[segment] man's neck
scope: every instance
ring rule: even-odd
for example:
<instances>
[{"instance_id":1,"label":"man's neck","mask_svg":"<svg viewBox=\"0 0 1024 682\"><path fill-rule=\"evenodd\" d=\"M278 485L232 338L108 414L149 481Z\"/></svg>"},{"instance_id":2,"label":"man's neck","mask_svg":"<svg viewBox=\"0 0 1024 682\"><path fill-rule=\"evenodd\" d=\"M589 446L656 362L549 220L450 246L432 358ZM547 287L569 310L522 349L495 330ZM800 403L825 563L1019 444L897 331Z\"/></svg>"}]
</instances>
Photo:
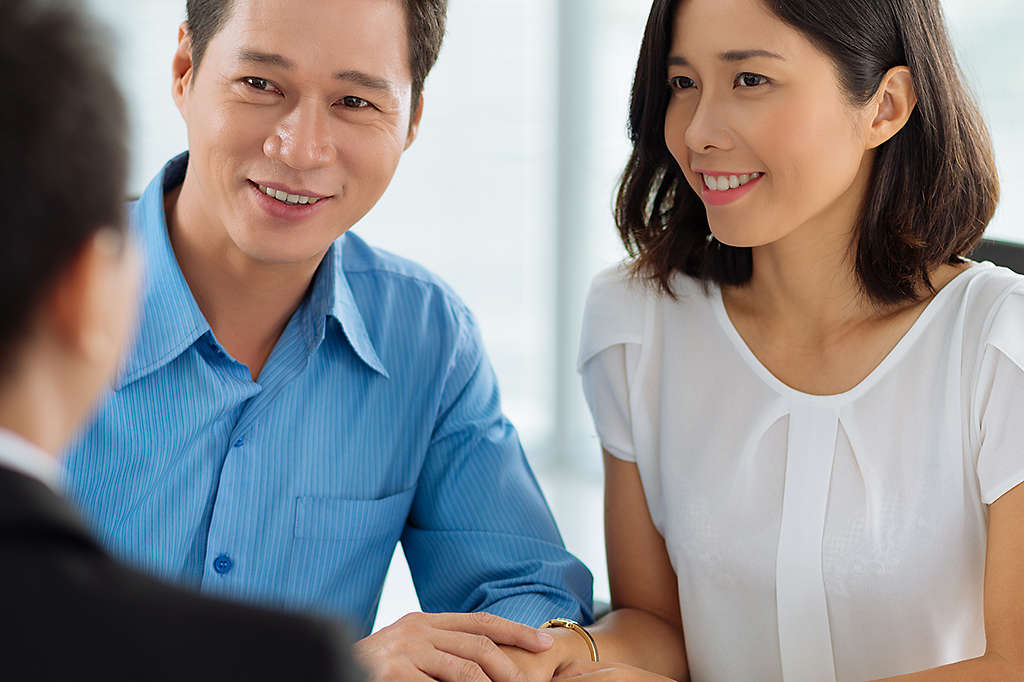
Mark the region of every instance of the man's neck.
<instances>
[{"instance_id":1,"label":"man's neck","mask_svg":"<svg viewBox=\"0 0 1024 682\"><path fill-rule=\"evenodd\" d=\"M233 241L224 227L216 224L199 207L201 202L189 200L187 184L166 194L164 204L171 244L180 267L193 296L219 342L232 357L247 366L255 382L288 322L304 298L322 257L301 263L269 264L256 261L243 253Z\"/></svg>"}]
</instances>

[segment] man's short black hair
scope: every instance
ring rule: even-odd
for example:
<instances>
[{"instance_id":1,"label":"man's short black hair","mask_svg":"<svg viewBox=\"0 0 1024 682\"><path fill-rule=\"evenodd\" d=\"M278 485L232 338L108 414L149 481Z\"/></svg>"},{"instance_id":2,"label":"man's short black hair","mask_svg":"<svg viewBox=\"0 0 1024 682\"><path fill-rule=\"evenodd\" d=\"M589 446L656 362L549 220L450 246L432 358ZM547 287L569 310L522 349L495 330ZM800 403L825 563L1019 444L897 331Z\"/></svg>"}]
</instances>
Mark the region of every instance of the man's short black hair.
<instances>
[{"instance_id":1,"label":"man's short black hair","mask_svg":"<svg viewBox=\"0 0 1024 682\"><path fill-rule=\"evenodd\" d=\"M0 107L0 184L3 194L0 223L0 368L24 340L39 304L64 270L93 235L102 228L125 229L122 209L127 168L127 122L124 102L100 45L107 41L80 14L61 2L38 0L4 0L4 19L0 24L0 72L6 74L4 105Z\"/></svg>"},{"instance_id":2,"label":"man's short black hair","mask_svg":"<svg viewBox=\"0 0 1024 682\"><path fill-rule=\"evenodd\" d=\"M412 81L412 108L416 107L427 76L438 58L445 33L448 0L403 0L406 19ZM234 0L187 0L186 10L187 22L191 36L193 67L197 72L210 41L221 29L230 16Z\"/></svg>"}]
</instances>

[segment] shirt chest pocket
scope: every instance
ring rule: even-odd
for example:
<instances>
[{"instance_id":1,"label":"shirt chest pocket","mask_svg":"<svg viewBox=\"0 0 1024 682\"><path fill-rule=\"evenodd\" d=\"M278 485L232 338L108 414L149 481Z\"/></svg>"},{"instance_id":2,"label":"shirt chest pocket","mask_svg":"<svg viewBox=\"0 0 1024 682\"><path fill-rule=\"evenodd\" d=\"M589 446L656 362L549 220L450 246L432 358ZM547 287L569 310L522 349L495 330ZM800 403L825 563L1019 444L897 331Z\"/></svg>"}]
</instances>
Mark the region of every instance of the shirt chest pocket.
<instances>
[{"instance_id":1,"label":"shirt chest pocket","mask_svg":"<svg viewBox=\"0 0 1024 682\"><path fill-rule=\"evenodd\" d=\"M299 497L296 502L295 538L302 540L349 540L365 538L381 538L390 536L397 540L403 530L416 488L411 488L396 494L377 499L354 499L334 497Z\"/></svg>"}]
</instances>

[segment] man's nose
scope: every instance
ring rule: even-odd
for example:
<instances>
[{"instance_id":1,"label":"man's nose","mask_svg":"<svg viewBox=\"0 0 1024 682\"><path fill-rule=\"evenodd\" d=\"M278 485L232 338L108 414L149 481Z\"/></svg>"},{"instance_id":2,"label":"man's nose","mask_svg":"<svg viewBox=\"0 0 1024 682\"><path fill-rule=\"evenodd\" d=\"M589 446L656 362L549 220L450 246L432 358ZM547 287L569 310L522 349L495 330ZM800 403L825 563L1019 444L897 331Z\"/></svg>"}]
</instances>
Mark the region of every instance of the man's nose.
<instances>
[{"instance_id":1,"label":"man's nose","mask_svg":"<svg viewBox=\"0 0 1024 682\"><path fill-rule=\"evenodd\" d=\"M310 99L306 99L298 102L285 118L281 120L274 133L265 140L264 151L268 157L281 161L295 170L309 170L330 165L336 158L335 148L331 136L329 113L320 102Z\"/></svg>"}]
</instances>

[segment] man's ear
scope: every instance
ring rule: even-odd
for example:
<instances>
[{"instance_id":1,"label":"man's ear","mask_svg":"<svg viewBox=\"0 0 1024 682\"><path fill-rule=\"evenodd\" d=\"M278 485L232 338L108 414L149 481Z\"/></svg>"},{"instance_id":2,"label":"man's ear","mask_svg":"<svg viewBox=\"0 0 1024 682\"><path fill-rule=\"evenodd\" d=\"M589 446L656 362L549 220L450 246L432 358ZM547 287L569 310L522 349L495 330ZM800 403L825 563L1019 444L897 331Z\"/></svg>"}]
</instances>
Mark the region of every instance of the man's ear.
<instances>
[{"instance_id":1,"label":"man's ear","mask_svg":"<svg viewBox=\"0 0 1024 682\"><path fill-rule=\"evenodd\" d=\"M105 312L110 305L112 271L123 256L124 238L113 229L101 229L85 243L58 278L45 302L43 311L47 326L55 342L84 361L92 363L102 361L109 353L109 345L118 341L110 337L114 332L106 327L110 317Z\"/></svg>"},{"instance_id":2,"label":"man's ear","mask_svg":"<svg viewBox=\"0 0 1024 682\"><path fill-rule=\"evenodd\" d=\"M411 113L410 125L404 149L407 150L415 140L417 135L422 117L424 104L424 96L420 94L418 101Z\"/></svg>"},{"instance_id":3,"label":"man's ear","mask_svg":"<svg viewBox=\"0 0 1024 682\"><path fill-rule=\"evenodd\" d=\"M872 149L879 147L897 134L906 125L918 102L911 71L905 66L898 66L889 70L882 79L872 105L874 116L868 135L867 148Z\"/></svg>"},{"instance_id":4,"label":"man's ear","mask_svg":"<svg viewBox=\"0 0 1024 682\"><path fill-rule=\"evenodd\" d=\"M179 26L177 47L172 60L172 96L179 110L184 114L183 108L186 91L190 86L194 77L194 68L192 56L192 47L191 32L186 21Z\"/></svg>"}]
</instances>

